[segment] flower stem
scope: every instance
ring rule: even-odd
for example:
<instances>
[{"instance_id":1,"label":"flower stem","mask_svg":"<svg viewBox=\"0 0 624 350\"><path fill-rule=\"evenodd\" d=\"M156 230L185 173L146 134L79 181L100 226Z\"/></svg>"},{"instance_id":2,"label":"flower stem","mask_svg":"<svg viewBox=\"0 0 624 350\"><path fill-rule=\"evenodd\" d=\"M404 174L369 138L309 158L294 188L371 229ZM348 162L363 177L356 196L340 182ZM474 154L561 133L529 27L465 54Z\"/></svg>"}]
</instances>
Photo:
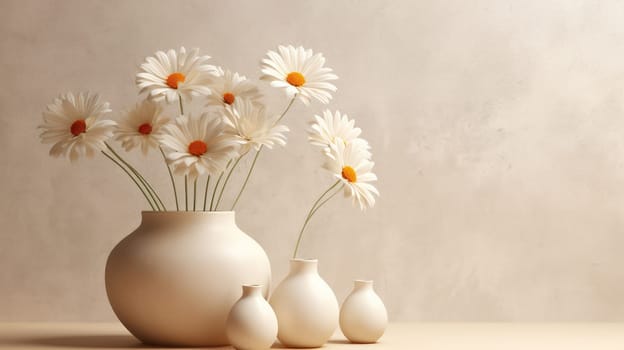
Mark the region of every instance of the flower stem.
<instances>
[{"instance_id":1,"label":"flower stem","mask_svg":"<svg viewBox=\"0 0 624 350\"><path fill-rule=\"evenodd\" d=\"M197 185L197 177L194 181L193 196L193 211L196 211L196 203Z\"/></svg>"},{"instance_id":2,"label":"flower stem","mask_svg":"<svg viewBox=\"0 0 624 350\"><path fill-rule=\"evenodd\" d=\"M247 175L239 192L234 201L234 202L229 210L233 211L239 200L246 187L250 177L253 171L258 158L260 153L262 150L264 145L261 145L257 151L255 156L253 160Z\"/></svg>"},{"instance_id":3,"label":"flower stem","mask_svg":"<svg viewBox=\"0 0 624 350\"><path fill-rule=\"evenodd\" d=\"M207 197L210 181L210 175L207 176L207 177L205 189L204 198L203 207L203 211L206 211Z\"/></svg>"},{"instance_id":4,"label":"flower stem","mask_svg":"<svg viewBox=\"0 0 624 350\"><path fill-rule=\"evenodd\" d=\"M150 199L143 189L139 183L132 175L129 170L124 167L120 162L113 158L113 157L102 150L101 152L108 158L123 170L131 179L139 189L142 193L152 209L152 210L156 211L156 209L150 200Z\"/></svg>"},{"instance_id":5,"label":"flower stem","mask_svg":"<svg viewBox=\"0 0 624 350\"><path fill-rule=\"evenodd\" d=\"M179 104L180 114L183 115L184 115L184 110L183 105L182 98L180 94L178 94L179 100Z\"/></svg>"},{"instance_id":6,"label":"flower stem","mask_svg":"<svg viewBox=\"0 0 624 350\"><path fill-rule=\"evenodd\" d=\"M217 209L214 207L213 206L216 193L220 183L224 175L225 171L223 171L218 178L213 191L212 198L211 196L210 209L212 211Z\"/></svg>"},{"instance_id":7,"label":"flower stem","mask_svg":"<svg viewBox=\"0 0 624 350\"><path fill-rule=\"evenodd\" d=\"M176 210L179 211L179 208L178 199L176 187L173 175L170 167L167 163L165 154L162 148L162 146L159 146L159 149L162 155L170 177L175 199Z\"/></svg>"},{"instance_id":8,"label":"flower stem","mask_svg":"<svg viewBox=\"0 0 624 350\"><path fill-rule=\"evenodd\" d=\"M166 209L162 201L156 192L146 179L131 165L120 156L109 144L105 142L106 147L113 153L113 155L117 157L119 161L121 161L139 180L144 186L154 202L158 210L166 210Z\"/></svg>"},{"instance_id":9,"label":"flower stem","mask_svg":"<svg viewBox=\"0 0 624 350\"><path fill-rule=\"evenodd\" d=\"M215 210L217 210L220 203L226 187L231 176L234 170L239 163L241 159L242 159L244 155L241 155L241 156L237 158L235 162L230 169L225 179L220 192L215 206Z\"/></svg>"},{"instance_id":10,"label":"flower stem","mask_svg":"<svg viewBox=\"0 0 624 350\"><path fill-rule=\"evenodd\" d=\"M343 185L336 189L336 191L330 195L324 200L319 204L316 207L309 215L307 219L308 220L310 220L315 213L326 203L330 200L344 188L344 183Z\"/></svg>"},{"instance_id":11,"label":"flower stem","mask_svg":"<svg viewBox=\"0 0 624 350\"><path fill-rule=\"evenodd\" d=\"M188 211L188 175L185 175L184 181L185 195L185 211Z\"/></svg>"},{"instance_id":12,"label":"flower stem","mask_svg":"<svg viewBox=\"0 0 624 350\"><path fill-rule=\"evenodd\" d=\"M287 106L281 114L274 124L275 125L281 121L289 110L293 104L296 99L297 95L295 95L290 101Z\"/></svg>"},{"instance_id":13,"label":"flower stem","mask_svg":"<svg viewBox=\"0 0 624 350\"><path fill-rule=\"evenodd\" d=\"M330 199L338 193L339 191L334 192L334 193L319 205L319 204L329 192L333 190L342 181L338 180L323 193L315 202L309 212L303 224L298 237L293 255L293 258L296 258L299 247L305 230L310 220L316 211L324 204Z\"/></svg>"},{"instance_id":14,"label":"flower stem","mask_svg":"<svg viewBox=\"0 0 624 350\"><path fill-rule=\"evenodd\" d=\"M237 196L236 197L234 202L230 209L230 210L234 210L240 198L246 187L250 177L254 169L255 165L260 153L262 150L264 145L261 145L257 151L243 184ZM295 95L289 102L288 104L274 124L275 125L281 121L294 103L296 99L297 95Z\"/></svg>"}]
</instances>

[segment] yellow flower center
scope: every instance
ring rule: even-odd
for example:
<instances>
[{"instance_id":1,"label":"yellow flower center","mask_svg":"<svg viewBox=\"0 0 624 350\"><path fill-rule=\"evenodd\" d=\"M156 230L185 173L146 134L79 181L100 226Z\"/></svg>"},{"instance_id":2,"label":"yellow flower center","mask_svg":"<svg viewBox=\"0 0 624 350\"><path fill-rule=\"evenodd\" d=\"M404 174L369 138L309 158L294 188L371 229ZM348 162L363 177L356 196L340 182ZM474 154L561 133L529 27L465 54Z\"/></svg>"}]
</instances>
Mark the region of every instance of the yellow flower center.
<instances>
[{"instance_id":1,"label":"yellow flower center","mask_svg":"<svg viewBox=\"0 0 624 350\"><path fill-rule=\"evenodd\" d=\"M166 84L170 87L174 89L178 89L178 84L185 81L185 75L181 73L177 72L174 72L167 77Z\"/></svg>"},{"instance_id":2,"label":"yellow flower center","mask_svg":"<svg viewBox=\"0 0 624 350\"><path fill-rule=\"evenodd\" d=\"M306 81L304 76L299 72L292 72L287 75L286 80L287 82L293 86L298 87L304 85Z\"/></svg>"},{"instance_id":3,"label":"yellow flower center","mask_svg":"<svg viewBox=\"0 0 624 350\"><path fill-rule=\"evenodd\" d=\"M200 140L196 140L192 142L191 142L188 147L188 152L193 155L198 157L206 153L207 151L207 147L206 143Z\"/></svg>"},{"instance_id":4,"label":"yellow flower center","mask_svg":"<svg viewBox=\"0 0 624 350\"><path fill-rule=\"evenodd\" d=\"M151 134L152 130L152 125L149 123L143 123L145 124L141 124L138 128L138 132L144 135L148 135Z\"/></svg>"},{"instance_id":5,"label":"yellow flower center","mask_svg":"<svg viewBox=\"0 0 624 350\"><path fill-rule=\"evenodd\" d=\"M231 105L233 104L235 100L235 96L234 94L230 92L227 92L223 94L223 102L229 105Z\"/></svg>"},{"instance_id":6,"label":"yellow flower center","mask_svg":"<svg viewBox=\"0 0 624 350\"><path fill-rule=\"evenodd\" d=\"M81 134L82 133L86 132L86 124L85 120L81 119L80 119L73 122L70 128L70 130L73 136L77 136Z\"/></svg>"},{"instance_id":7,"label":"yellow flower center","mask_svg":"<svg viewBox=\"0 0 624 350\"><path fill-rule=\"evenodd\" d=\"M348 166L344 166L341 174L344 179L351 183L353 183L357 181L357 176L355 171L352 167Z\"/></svg>"}]
</instances>

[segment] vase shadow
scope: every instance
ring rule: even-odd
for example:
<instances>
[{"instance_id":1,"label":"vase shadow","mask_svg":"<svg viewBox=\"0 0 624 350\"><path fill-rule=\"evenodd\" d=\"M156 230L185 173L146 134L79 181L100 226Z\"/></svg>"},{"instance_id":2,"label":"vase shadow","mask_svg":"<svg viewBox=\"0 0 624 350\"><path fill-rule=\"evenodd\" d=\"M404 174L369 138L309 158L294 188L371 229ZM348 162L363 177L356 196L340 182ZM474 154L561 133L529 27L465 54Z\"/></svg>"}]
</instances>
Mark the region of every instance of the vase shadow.
<instances>
[{"instance_id":1,"label":"vase shadow","mask_svg":"<svg viewBox=\"0 0 624 350\"><path fill-rule=\"evenodd\" d=\"M135 348L148 348L148 346L142 343L134 337L130 335L85 335L71 336L56 336L35 338L27 340L27 343L34 345L53 346L53 347L93 349L102 348L126 348L130 349Z\"/></svg>"}]
</instances>

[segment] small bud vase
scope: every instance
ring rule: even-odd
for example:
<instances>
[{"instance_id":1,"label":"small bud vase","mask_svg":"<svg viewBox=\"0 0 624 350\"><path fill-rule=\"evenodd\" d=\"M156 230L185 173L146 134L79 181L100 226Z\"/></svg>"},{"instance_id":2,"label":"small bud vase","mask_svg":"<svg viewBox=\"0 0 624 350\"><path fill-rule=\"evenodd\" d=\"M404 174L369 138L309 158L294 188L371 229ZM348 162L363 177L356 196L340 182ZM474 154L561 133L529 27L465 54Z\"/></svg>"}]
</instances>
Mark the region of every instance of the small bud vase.
<instances>
[{"instance_id":1,"label":"small bud vase","mask_svg":"<svg viewBox=\"0 0 624 350\"><path fill-rule=\"evenodd\" d=\"M264 297L262 293L262 286L258 285L242 285L243 292L242 296L233 306L229 314L226 325L226 333L229 341L234 348L240 350L264 350L269 349L276 339L278 328L277 319L273 310Z\"/></svg>"},{"instance_id":2,"label":"small bud vase","mask_svg":"<svg viewBox=\"0 0 624 350\"><path fill-rule=\"evenodd\" d=\"M300 348L315 348L323 346L332 335L338 326L339 306L334 293L327 283L318 274L318 261L309 259L290 259L290 271L286 278L279 284L271 296L270 303L276 314L278 321L278 339L285 347Z\"/></svg>"},{"instance_id":3,"label":"small bud vase","mask_svg":"<svg viewBox=\"0 0 624 350\"><path fill-rule=\"evenodd\" d=\"M354 283L354 288L341 307L339 320L341 329L346 338L353 343L375 343L383 334L386 328L388 321L387 311L381 299L375 292L373 288L373 281L356 280Z\"/></svg>"}]
</instances>

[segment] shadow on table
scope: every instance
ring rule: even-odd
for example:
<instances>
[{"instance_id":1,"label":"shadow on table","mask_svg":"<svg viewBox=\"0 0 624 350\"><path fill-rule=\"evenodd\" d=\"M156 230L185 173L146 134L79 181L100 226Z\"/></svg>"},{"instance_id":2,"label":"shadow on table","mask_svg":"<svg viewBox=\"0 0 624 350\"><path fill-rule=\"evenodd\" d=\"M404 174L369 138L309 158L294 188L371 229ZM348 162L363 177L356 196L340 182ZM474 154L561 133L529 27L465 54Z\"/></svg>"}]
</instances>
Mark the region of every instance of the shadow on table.
<instances>
[{"instance_id":1,"label":"shadow on table","mask_svg":"<svg viewBox=\"0 0 624 350\"><path fill-rule=\"evenodd\" d=\"M82 335L78 336L63 336L45 337L30 339L27 340L28 344L37 345L72 348L144 348L149 347L143 344L131 335Z\"/></svg>"},{"instance_id":2,"label":"shadow on table","mask_svg":"<svg viewBox=\"0 0 624 350\"><path fill-rule=\"evenodd\" d=\"M153 349L163 349L172 350L177 348L171 347L164 347L152 346L144 344L134 337L130 335L81 335L77 336L65 336L43 337L20 341L21 344L26 343L32 345L49 346L54 347L69 348L92 349L104 348L117 349L134 349L138 348ZM232 347L218 347L210 348L211 350L228 349L232 349Z\"/></svg>"}]
</instances>

